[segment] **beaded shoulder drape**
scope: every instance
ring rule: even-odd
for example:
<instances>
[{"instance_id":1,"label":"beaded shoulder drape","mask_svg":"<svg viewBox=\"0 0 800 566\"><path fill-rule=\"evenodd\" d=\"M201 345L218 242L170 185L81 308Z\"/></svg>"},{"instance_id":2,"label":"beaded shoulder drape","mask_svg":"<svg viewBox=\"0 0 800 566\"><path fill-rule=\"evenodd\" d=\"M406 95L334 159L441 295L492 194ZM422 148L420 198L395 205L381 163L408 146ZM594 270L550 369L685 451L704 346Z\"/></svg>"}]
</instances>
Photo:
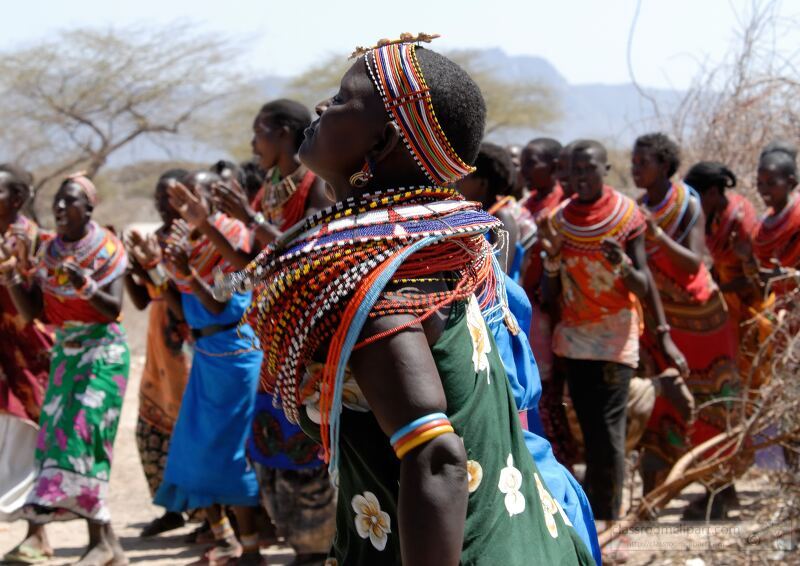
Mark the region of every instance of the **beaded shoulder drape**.
<instances>
[{"instance_id":1,"label":"beaded shoulder drape","mask_svg":"<svg viewBox=\"0 0 800 566\"><path fill-rule=\"evenodd\" d=\"M335 444L341 400L340 377L352 349L408 327L453 302L477 293L487 304L494 299L496 282L492 261L492 250L483 234L502 225L498 220L480 209L479 203L465 201L456 190L432 186L384 191L341 202L295 225L264 251L243 271L225 276L219 274L215 291L219 296L260 287L251 309L255 311L255 329L265 355L261 373L264 384L282 403L288 418L296 422L303 399L320 391L321 432L327 461ZM384 287L393 280L428 277L445 272L453 281L445 292L425 294L399 291L384 294ZM415 320L358 344L355 343L367 318L398 313L411 314ZM300 382L306 364L321 346L327 346L327 363L316 381ZM334 439L329 441L329 425Z\"/></svg>"}]
</instances>

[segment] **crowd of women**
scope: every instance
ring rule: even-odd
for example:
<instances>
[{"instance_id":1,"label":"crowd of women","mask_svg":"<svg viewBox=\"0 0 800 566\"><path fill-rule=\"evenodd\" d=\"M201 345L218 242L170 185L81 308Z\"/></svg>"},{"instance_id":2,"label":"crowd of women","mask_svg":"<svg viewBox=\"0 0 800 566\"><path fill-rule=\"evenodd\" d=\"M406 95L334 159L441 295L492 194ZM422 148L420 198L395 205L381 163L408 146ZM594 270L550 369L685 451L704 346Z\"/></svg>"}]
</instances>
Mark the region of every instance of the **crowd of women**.
<instances>
[{"instance_id":1,"label":"crowd of women","mask_svg":"<svg viewBox=\"0 0 800 566\"><path fill-rule=\"evenodd\" d=\"M52 202L55 232L44 231L20 212L30 195L31 176L15 165L0 165L0 309L0 459L3 518L28 520L28 535L4 560L21 563L45 562L53 553L44 524L61 519L86 519L90 542L80 566L128 563L113 530L108 504L109 476L130 358L120 315L124 290L137 308L150 310L136 437L153 502L167 510L141 532L149 537L181 526L189 519L203 520L190 541L209 544L198 564L262 564L261 547L281 539L297 553L293 564L590 564L602 561L595 528L621 516L626 449L640 448L645 489L653 488L684 452L717 434L736 416L730 398L753 386L743 327L770 302L763 283L800 265L800 206L795 196L796 152L788 143L771 144L762 152L756 179L768 213L758 220L752 203L734 191L736 176L721 162L694 163L680 181L679 147L663 133L640 136L632 146L632 176L642 193L637 202L606 184L607 154L599 141L536 139L517 152L483 141L486 104L469 75L446 58L418 45L419 35L359 50L336 95L317 106L315 122L303 104L283 99L264 104L253 121L253 160L240 165L222 161L205 170L170 169L157 180L153 200L163 223L151 234L128 231L122 238L92 219L98 191L81 172L64 178ZM633 443L626 421L636 382L655 386L657 397ZM736 497L731 487L714 500L713 513L722 518ZM571 473L581 459L586 465L581 487ZM689 518L709 507L705 498L686 510ZM791 292L788 278L771 292ZM579 424L571 427L565 399Z\"/></svg>"}]
</instances>

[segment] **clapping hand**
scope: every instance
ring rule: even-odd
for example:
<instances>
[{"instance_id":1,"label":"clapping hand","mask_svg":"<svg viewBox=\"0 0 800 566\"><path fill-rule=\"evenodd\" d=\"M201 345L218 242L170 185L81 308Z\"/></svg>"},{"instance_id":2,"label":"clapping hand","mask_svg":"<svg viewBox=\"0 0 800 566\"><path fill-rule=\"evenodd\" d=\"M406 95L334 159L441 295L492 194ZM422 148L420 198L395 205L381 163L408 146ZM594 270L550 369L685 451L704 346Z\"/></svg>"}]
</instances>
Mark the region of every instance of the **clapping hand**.
<instances>
[{"instance_id":1,"label":"clapping hand","mask_svg":"<svg viewBox=\"0 0 800 566\"><path fill-rule=\"evenodd\" d=\"M229 217L239 220L246 224L250 224L255 216L255 212L251 208L244 190L235 179L231 179L228 183L220 183L215 186L213 194L215 203L218 208Z\"/></svg>"},{"instance_id":2,"label":"clapping hand","mask_svg":"<svg viewBox=\"0 0 800 566\"><path fill-rule=\"evenodd\" d=\"M190 191L186 186L179 182L175 181L167 188L169 201L170 205L179 213L181 217L193 227L201 226L207 219L210 213L207 202Z\"/></svg>"},{"instance_id":3,"label":"clapping hand","mask_svg":"<svg viewBox=\"0 0 800 566\"><path fill-rule=\"evenodd\" d=\"M150 234L145 237L141 235L138 231L133 230L128 233L125 239L125 246L129 253L140 266L147 269L158 263L162 260L162 251L155 234Z\"/></svg>"},{"instance_id":4,"label":"clapping hand","mask_svg":"<svg viewBox=\"0 0 800 566\"><path fill-rule=\"evenodd\" d=\"M74 257L70 256L65 259L61 264L61 268L66 274L72 287L75 289L81 289L86 285L88 276L85 273L83 269L76 261Z\"/></svg>"},{"instance_id":5,"label":"clapping hand","mask_svg":"<svg viewBox=\"0 0 800 566\"><path fill-rule=\"evenodd\" d=\"M173 267L173 271L184 277L188 277L191 272L188 249L188 241L191 230L187 223L181 219L173 222L166 240L166 245L164 255L166 262Z\"/></svg>"}]
</instances>

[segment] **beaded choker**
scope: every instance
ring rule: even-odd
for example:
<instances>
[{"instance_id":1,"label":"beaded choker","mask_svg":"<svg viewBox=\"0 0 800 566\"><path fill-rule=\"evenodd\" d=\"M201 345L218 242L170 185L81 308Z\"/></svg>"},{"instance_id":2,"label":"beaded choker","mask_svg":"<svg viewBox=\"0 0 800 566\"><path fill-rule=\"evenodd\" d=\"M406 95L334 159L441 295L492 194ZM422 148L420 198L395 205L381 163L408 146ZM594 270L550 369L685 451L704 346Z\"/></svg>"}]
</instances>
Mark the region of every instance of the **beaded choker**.
<instances>
[{"instance_id":1,"label":"beaded choker","mask_svg":"<svg viewBox=\"0 0 800 566\"><path fill-rule=\"evenodd\" d=\"M297 423L302 402L320 390L321 435L326 459L335 473L339 415L341 411L344 370L354 348L400 331L430 316L443 307L477 293L487 305L496 297L492 250L483 234L502 225L498 220L481 210L478 204L465 201L455 190L439 187L417 187L370 194L337 204L299 223L260 254L244 271L217 278L215 293L221 298L233 292L248 290L263 285L250 310L255 311L255 329L265 355L262 367L262 383L279 398L288 418ZM444 273L454 281L445 292L425 293L400 290L384 293L385 286L393 281L432 276ZM367 318L396 313L410 314L415 318L410 322L356 344ZM322 346L328 349L324 370L300 384L305 365Z\"/></svg>"},{"instance_id":2,"label":"beaded choker","mask_svg":"<svg viewBox=\"0 0 800 566\"><path fill-rule=\"evenodd\" d=\"M430 92L420 68L415 52L415 45L411 43L389 43L366 52L365 61L369 75L381 96L388 114L399 127L405 144L419 166L433 184L451 185L475 170L462 160L451 146L434 113Z\"/></svg>"}]
</instances>

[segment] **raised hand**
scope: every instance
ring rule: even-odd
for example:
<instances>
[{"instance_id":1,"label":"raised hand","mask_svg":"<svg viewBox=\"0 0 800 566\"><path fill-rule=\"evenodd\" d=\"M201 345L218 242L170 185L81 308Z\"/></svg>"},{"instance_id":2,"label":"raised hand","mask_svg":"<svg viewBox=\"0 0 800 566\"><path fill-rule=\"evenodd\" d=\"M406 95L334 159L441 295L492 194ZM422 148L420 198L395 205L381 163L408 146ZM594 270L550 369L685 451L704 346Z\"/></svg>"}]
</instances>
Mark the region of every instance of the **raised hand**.
<instances>
[{"instance_id":1,"label":"raised hand","mask_svg":"<svg viewBox=\"0 0 800 566\"><path fill-rule=\"evenodd\" d=\"M129 232L126 236L125 241L125 245L128 252L138 265L144 268L151 268L162 260L162 254L160 245L155 234L151 234L146 237L142 236L139 232L134 230Z\"/></svg>"},{"instance_id":2,"label":"raised hand","mask_svg":"<svg viewBox=\"0 0 800 566\"><path fill-rule=\"evenodd\" d=\"M76 289L80 289L85 286L88 277L80 266L73 257L67 257L60 266L67 275L72 287Z\"/></svg>"},{"instance_id":3,"label":"raised hand","mask_svg":"<svg viewBox=\"0 0 800 566\"><path fill-rule=\"evenodd\" d=\"M165 251L165 258L167 263L171 265L174 271L178 274L184 277L188 277L191 273L191 267L189 261L189 256L187 250L183 246L173 245L168 245Z\"/></svg>"},{"instance_id":4,"label":"raised hand","mask_svg":"<svg viewBox=\"0 0 800 566\"><path fill-rule=\"evenodd\" d=\"M563 243L563 236L555 229L549 216L540 220L538 224L540 236L540 241L543 249L549 257L553 258L559 256Z\"/></svg>"},{"instance_id":5,"label":"raised hand","mask_svg":"<svg viewBox=\"0 0 800 566\"><path fill-rule=\"evenodd\" d=\"M622 246L618 240L611 238L604 238L601 243L601 250L607 260L613 265L618 265L625 261L626 255Z\"/></svg>"},{"instance_id":6,"label":"raised hand","mask_svg":"<svg viewBox=\"0 0 800 566\"><path fill-rule=\"evenodd\" d=\"M194 194L184 185L180 182L174 181L167 189L170 205L179 213L181 217L193 227L197 227L207 220L210 213L208 206L205 201Z\"/></svg>"},{"instance_id":7,"label":"raised hand","mask_svg":"<svg viewBox=\"0 0 800 566\"><path fill-rule=\"evenodd\" d=\"M255 213L250 206L245 192L235 179L231 179L229 183L225 184L221 183L216 185L214 192L214 200L217 207L225 214L246 224L250 224L253 220Z\"/></svg>"}]
</instances>

